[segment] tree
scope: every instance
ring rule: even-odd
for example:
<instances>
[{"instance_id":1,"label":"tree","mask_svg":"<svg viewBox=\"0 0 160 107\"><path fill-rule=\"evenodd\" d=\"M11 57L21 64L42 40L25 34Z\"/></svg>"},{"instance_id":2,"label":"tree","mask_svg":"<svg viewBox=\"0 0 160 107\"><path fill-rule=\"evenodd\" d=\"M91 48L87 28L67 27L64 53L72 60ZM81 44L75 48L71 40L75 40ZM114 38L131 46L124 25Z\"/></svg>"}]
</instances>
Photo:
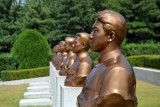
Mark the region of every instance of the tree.
<instances>
[{"instance_id":1,"label":"tree","mask_svg":"<svg viewBox=\"0 0 160 107\"><path fill-rule=\"evenodd\" d=\"M12 47L13 44L16 39L16 36L14 34L17 29L17 25L16 27L15 24L16 18L18 18L18 10L19 12L21 7L16 0L0 0L0 39L1 37L0 42L0 52L9 52L11 47Z\"/></svg>"},{"instance_id":2,"label":"tree","mask_svg":"<svg viewBox=\"0 0 160 107\"><path fill-rule=\"evenodd\" d=\"M92 25L94 20L93 21L95 15L95 11L91 4L92 1L90 0L80 1L82 0L59 0L61 1L57 2L57 11L58 13L56 19L56 29L54 31L55 40L62 40L67 36L74 36L79 32L91 32Z\"/></svg>"},{"instance_id":3,"label":"tree","mask_svg":"<svg viewBox=\"0 0 160 107\"><path fill-rule=\"evenodd\" d=\"M28 29L21 33L21 34L17 40L14 44L12 49L12 53L18 63L19 67L17 68L21 69L34 68L38 67L42 67L48 65L48 61L49 55L51 52L50 46L45 38L41 33L36 30L34 30Z\"/></svg>"},{"instance_id":4,"label":"tree","mask_svg":"<svg viewBox=\"0 0 160 107\"><path fill-rule=\"evenodd\" d=\"M52 40L49 40L48 39L50 39L50 36L54 36L52 34L52 30L54 30L55 22L54 23L54 18L52 14L53 14L51 10L51 6L48 2L48 0L26 0L26 2L23 7L23 13L22 17L18 20L17 21L16 25L21 27L21 31L25 30L26 29L36 29L42 33L44 35L51 44Z\"/></svg>"}]
</instances>

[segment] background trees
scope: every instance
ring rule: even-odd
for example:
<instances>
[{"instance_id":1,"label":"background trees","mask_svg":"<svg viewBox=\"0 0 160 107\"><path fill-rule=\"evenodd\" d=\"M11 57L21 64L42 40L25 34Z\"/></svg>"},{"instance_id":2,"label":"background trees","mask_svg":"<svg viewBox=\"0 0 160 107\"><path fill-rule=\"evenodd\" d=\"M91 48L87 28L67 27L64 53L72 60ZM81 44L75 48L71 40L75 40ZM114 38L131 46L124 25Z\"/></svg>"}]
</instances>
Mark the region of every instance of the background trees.
<instances>
[{"instance_id":1,"label":"background trees","mask_svg":"<svg viewBox=\"0 0 160 107\"><path fill-rule=\"evenodd\" d=\"M90 33L94 22L96 13L105 9L113 10L121 13L125 17L127 24L128 31L127 38L127 43L155 43L159 42L160 38L160 0L151 0L153 1L147 0L0 0L0 52L2 53L6 52L10 52L11 48L12 48L13 44L17 39L22 31L26 29L35 29L42 33L45 37L51 46L52 47L57 44L61 40L62 40L67 36L75 36L76 33L81 32L86 32Z\"/></svg>"}]
</instances>

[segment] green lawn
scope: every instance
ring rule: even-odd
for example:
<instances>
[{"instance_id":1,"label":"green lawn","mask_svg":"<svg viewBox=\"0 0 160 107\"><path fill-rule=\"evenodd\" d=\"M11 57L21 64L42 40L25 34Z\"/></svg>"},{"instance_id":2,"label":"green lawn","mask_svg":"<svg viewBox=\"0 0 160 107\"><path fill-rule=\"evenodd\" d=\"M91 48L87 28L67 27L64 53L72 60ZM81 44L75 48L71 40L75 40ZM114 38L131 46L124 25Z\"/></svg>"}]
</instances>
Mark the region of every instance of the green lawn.
<instances>
[{"instance_id":1,"label":"green lawn","mask_svg":"<svg viewBox=\"0 0 160 107\"><path fill-rule=\"evenodd\" d=\"M137 80L137 88L136 93L138 100L138 107L160 107L160 86L158 86L148 83Z\"/></svg>"},{"instance_id":2,"label":"green lawn","mask_svg":"<svg viewBox=\"0 0 160 107\"><path fill-rule=\"evenodd\" d=\"M0 107L19 107L19 103L20 99L24 98L23 97L25 91L26 93L28 85L29 84L23 84L21 85L8 85L0 86Z\"/></svg>"},{"instance_id":3,"label":"green lawn","mask_svg":"<svg viewBox=\"0 0 160 107\"><path fill-rule=\"evenodd\" d=\"M160 86L158 86L148 83L137 80L137 88L136 93L138 100L138 107L160 107ZM24 92L26 92L28 85L29 84L24 84L22 85L6 86L0 86L0 107L18 107L20 99L23 98ZM49 106L48 106L46 107L51 107Z\"/></svg>"}]
</instances>

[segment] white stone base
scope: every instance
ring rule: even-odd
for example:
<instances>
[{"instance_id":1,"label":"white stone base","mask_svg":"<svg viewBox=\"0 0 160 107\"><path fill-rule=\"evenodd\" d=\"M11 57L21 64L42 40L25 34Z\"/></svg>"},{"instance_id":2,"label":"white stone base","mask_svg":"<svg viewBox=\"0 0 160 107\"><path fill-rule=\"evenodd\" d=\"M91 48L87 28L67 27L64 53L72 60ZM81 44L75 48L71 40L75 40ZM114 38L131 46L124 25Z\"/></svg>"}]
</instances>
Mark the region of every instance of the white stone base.
<instances>
[{"instance_id":1,"label":"white stone base","mask_svg":"<svg viewBox=\"0 0 160 107\"><path fill-rule=\"evenodd\" d=\"M28 87L27 90L29 92L42 91L50 91L50 90L49 86L38 86L34 87Z\"/></svg>"},{"instance_id":2,"label":"white stone base","mask_svg":"<svg viewBox=\"0 0 160 107\"><path fill-rule=\"evenodd\" d=\"M53 73L53 78L52 87L51 91L52 90L51 92L53 97L52 102L53 102L53 106L55 107L56 97L56 76L59 76L59 70L55 70Z\"/></svg>"},{"instance_id":3,"label":"white stone base","mask_svg":"<svg viewBox=\"0 0 160 107\"><path fill-rule=\"evenodd\" d=\"M77 107L77 103L76 105L77 101L77 98L78 96L81 92L83 87L70 87L62 85L61 86L61 106L59 107Z\"/></svg>"},{"instance_id":4,"label":"white stone base","mask_svg":"<svg viewBox=\"0 0 160 107\"><path fill-rule=\"evenodd\" d=\"M66 78L66 76L56 76L56 98L55 96L56 100L56 104L55 107L60 107L61 102L60 99L60 85L63 85ZM72 107L72 106L71 105L71 107Z\"/></svg>"},{"instance_id":5,"label":"white stone base","mask_svg":"<svg viewBox=\"0 0 160 107\"><path fill-rule=\"evenodd\" d=\"M41 98L39 99L24 99L20 100L19 107L32 106L51 106L52 104L51 99L49 98Z\"/></svg>"},{"instance_id":6,"label":"white stone base","mask_svg":"<svg viewBox=\"0 0 160 107\"><path fill-rule=\"evenodd\" d=\"M34 87L39 86L49 86L49 83L47 82L33 82L35 83L30 83L29 86L31 87L33 87L36 86Z\"/></svg>"},{"instance_id":7,"label":"white stone base","mask_svg":"<svg viewBox=\"0 0 160 107\"><path fill-rule=\"evenodd\" d=\"M27 98L50 98L51 96L51 94L47 91L43 91L45 92L26 92L25 91L24 96L25 100Z\"/></svg>"}]
</instances>

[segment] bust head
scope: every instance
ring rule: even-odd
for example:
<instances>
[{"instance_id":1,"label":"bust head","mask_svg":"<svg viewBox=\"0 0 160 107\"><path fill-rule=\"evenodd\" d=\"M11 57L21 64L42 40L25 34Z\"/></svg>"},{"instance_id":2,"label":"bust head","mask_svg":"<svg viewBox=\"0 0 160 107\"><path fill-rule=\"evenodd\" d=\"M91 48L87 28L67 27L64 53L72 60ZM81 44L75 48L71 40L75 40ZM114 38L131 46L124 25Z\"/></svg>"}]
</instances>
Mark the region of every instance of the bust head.
<instances>
[{"instance_id":1,"label":"bust head","mask_svg":"<svg viewBox=\"0 0 160 107\"><path fill-rule=\"evenodd\" d=\"M60 52L63 52L65 48L65 41L61 41L59 45Z\"/></svg>"},{"instance_id":2,"label":"bust head","mask_svg":"<svg viewBox=\"0 0 160 107\"><path fill-rule=\"evenodd\" d=\"M126 27L126 23L124 17L120 14L110 10L105 10L100 12L99 12L96 17L97 19L94 24L93 26L93 30L91 34L90 35L90 40L91 50L97 52L99 52L103 50L108 46L113 47L120 47L121 44L125 36L127 31Z\"/></svg>"},{"instance_id":3,"label":"bust head","mask_svg":"<svg viewBox=\"0 0 160 107\"><path fill-rule=\"evenodd\" d=\"M52 53L55 53L55 45L52 49Z\"/></svg>"},{"instance_id":4,"label":"bust head","mask_svg":"<svg viewBox=\"0 0 160 107\"><path fill-rule=\"evenodd\" d=\"M74 41L73 51L74 53L78 53L82 51L88 51L89 47L90 47L89 42L89 34L87 33L78 33L77 32L76 37Z\"/></svg>"},{"instance_id":5,"label":"bust head","mask_svg":"<svg viewBox=\"0 0 160 107\"><path fill-rule=\"evenodd\" d=\"M66 42L65 47L65 51L68 52L72 49L72 46L74 42L74 38L72 37L66 37L65 40L65 44Z\"/></svg>"}]
</instances>

